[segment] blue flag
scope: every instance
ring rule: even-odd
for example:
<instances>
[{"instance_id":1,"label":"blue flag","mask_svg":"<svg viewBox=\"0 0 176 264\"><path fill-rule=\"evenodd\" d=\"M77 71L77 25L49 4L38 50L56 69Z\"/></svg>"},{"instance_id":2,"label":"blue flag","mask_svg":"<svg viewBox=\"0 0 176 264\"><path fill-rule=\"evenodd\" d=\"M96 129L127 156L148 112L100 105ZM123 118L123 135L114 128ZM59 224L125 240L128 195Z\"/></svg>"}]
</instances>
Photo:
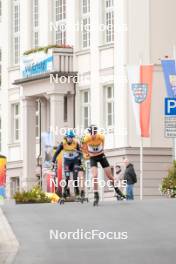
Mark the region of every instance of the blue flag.
<instances>
[{"instance_id":1,"label":"blue flag","mask_svg":"<svg viewBox=\"0 0 176 264\"><path fill-rule=\"evenodd\" d=\"M163 60L161 61L164 74L165 82L167 90L167 96L171 98L176 97L176 61L174 60Z\"/></svg>"}]
</instances>

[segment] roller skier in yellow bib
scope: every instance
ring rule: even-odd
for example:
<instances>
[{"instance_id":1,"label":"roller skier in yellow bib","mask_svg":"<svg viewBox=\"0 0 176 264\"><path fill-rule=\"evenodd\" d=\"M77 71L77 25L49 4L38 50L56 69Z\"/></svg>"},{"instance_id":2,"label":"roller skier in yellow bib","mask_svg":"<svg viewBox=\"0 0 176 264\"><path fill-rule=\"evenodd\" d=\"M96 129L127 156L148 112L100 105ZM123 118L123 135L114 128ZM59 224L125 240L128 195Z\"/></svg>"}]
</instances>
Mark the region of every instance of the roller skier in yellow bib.
<instances>
[{"instance_id":1,"label":"roller skier in yellow bib","mask_svg":"<svg viewBox=\"0 0 176 264\"><path fill-rule=\"evenodd\" d=\"M85 135L83 143L86 147L87 154L90 156L90 161L91 171L94 181L94 205L98 205L99 200L98 185L98 168L97 170L98 163L100 163L105 173L109 180L111 180L113 185L114 185L114 178L111 171L111 168L107 159L104 153L104 142L105 140L104 135L98 132L98 128L94 125L91 125L88 129L88 133L89 134ZM126 198L123 194L119 189L118 187L114 187L117 197L118 200Z\"/></svg>"},{"instance_id":2,"label":"roller skier in yellow bib","mask_svg":"<svg viewBox=\"0 0 176 264\"><path fill-rule=\"evenodd\" d=\"M68 187L68 183L70 179L70 173L73 172L74 190L76 198L78 198L80 193L79 190L79 181L78 174L81 169L82 171L81 165L82 151L81 153L80 145L78 141L75 137L75 134L73 130L68 130L70 131L67 131L63 140L59 145L53 157L52 161L53 165L56 161L57 157L62 150L63 150L64 165L64 169L66 184L65 188L64 186L63 199L64 199L69 196L70 196L70 191ZM82 189L81 193L81 197L84 196L84 192Z\"/></svg>"}]
</instances>

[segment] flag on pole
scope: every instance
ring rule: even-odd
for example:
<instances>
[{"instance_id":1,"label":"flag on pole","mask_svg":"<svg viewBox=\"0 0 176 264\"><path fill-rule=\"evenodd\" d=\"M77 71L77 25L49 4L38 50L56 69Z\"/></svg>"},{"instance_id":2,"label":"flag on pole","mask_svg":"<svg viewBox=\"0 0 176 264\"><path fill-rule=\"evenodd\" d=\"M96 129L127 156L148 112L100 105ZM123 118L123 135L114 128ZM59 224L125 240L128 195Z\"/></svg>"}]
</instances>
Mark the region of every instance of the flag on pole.
<instances>
[{"instance_id":1,"label":"flag on pole","mask_svg":"<svg viewBox=\"0 0 176 264\"><path fill-rule=\"evenodd\" d=\"M166 86L167 96L171 98L176 97L176 61L174 60L162 60L161 62L164 74L165 82Z\"/></svg>"},{"instance_id":2,"label":"flag on pole","mask_svg":"<svg viewBox=\"0 0 176 264\"><path fill-rule=\"evenodd\" d=\"M133 108L136 122L137 132L141 137L149 137L150 135L150 114L151 106L152 88L153 70L153 66L151 65L134 65L128 67L128 76L130 87L130 93L131 95Z\"/></svg>"}]
</instances>

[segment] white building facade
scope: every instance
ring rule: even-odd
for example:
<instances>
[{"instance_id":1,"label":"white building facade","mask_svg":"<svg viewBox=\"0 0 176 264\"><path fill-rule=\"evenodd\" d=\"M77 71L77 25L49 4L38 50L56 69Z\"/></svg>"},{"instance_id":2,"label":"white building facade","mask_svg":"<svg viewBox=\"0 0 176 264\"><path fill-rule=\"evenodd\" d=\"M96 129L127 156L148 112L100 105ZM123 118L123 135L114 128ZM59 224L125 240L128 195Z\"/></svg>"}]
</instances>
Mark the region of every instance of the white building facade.
<instances>
[{"instance_id":1,"label":"white building facade","mask_svg":"<svg viewBox=\"0 0 176 264\"><path fill-rule=\"evenodd\" d=\"M128 64L138 64L140 60L144 64L154 64L154 74L151 116L151 137L144 140L144 196L158 196L160 180L165 176L172 161L172 141L164 137L164 99L166 95L163 75L161 67L160 58L167 56L172 57L173 46L176 42L176 35L174 35L174 24L172 20L176 4L174 0L47 0L0 0L0 30L2 38L0 39L1 57L0 124L0 153L8 157L7 184L7 193L11 197L17 189L28 189L36 183L38 174L37 163L37 158L39 154L39 106L38 102L40 98L42 113L42 131L47 131L51 128L73 127L85 128L92 123L108 130L106 137L106 152L112 167L116 164L121 164L123 156L127 156L135 165L137 172L139 172L139 138L136 133L134 117L130 100L126 69ZM21 74L20 62L25 52L33 48L44 47L55 44L62 45L69 45L62 48L55 48L49 49L53 57L52 70L25 77ZM51 72L55 78L57 75L64 76L71 81L66 83L50 81ZM73 77L78 74L78 82L74 81ZM136 194L140 193L137 185Z\"/></svg>"}]
</instances>

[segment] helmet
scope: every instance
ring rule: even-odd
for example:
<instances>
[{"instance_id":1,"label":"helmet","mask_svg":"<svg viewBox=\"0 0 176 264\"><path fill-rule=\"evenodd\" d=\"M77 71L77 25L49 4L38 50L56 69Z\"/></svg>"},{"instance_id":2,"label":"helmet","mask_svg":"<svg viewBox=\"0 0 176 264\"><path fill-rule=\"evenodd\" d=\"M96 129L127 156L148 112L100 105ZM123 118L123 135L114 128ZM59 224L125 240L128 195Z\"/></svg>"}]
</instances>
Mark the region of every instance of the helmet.
<instances>
[{"instance_id":1,"label":"helmet","mask_svg":"<svg viewBox=\"0 0 176 264\"><path fill-rule=\"evenodd\" d=\"M67 137L74 138L75 136L75 132L72 130L68 130L65 135Z\"/></svg>"},{"instance_id":2,"label":"helmet","mask_svg":"<svg viewBox=\"0 0 176 264\"><path fill-rule=\"evenodd\" d=\"M92 125L88 128L88 132L92 135L93 135L97 134L98 130L98 127L96 125Z\"/></svg>"}]
</instances>

